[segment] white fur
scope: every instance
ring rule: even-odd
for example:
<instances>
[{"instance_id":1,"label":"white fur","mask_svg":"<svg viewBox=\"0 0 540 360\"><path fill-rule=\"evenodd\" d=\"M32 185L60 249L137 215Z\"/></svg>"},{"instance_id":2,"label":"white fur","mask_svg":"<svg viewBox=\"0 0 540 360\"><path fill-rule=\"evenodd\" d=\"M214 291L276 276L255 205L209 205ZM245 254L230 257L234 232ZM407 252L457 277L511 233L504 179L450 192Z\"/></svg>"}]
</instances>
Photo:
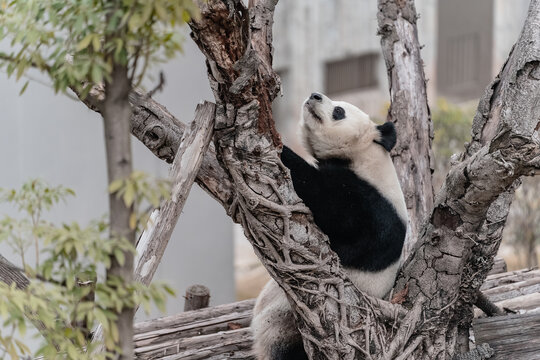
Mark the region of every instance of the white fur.
<instances>
[{"instance_id":1,"label":"white fur","mask_svg":"<svg viewBox=\"0 0 540 360\"><path fill-rule=\"evenodd\" d=\"M254 308L251 326L254 338L253 350L257 360L271 360L269 356L273 345L283 343L291 343L300 339L300 335L296 326L293 313L285 294L275 281L272 278L265 286L258 297Z\"/></svg>"},{"instance_id":2,"label":"white fur","mask_svg":"<svg viewBox=\"0 0 540 360\"><path fill-rule=\"evenodd\" d=\"M399 266L399 261L396 261L395 263L380 271L376 272L361 271L350 268L345 268L350 279L356 287L367 294L378 298L382 298L387 294L388 294L393 287Z\"/></svg>"},{"instance_id":3,"label":"white fur","mask_svg":"<svg viewBox=\"0 0 540 360\"><path fill-rule=\"evenodd\" d=\"M322 102L306 99L302 111L302 118L300 122L300 134L305 147L312 157L322 159L336 157L351 159L353 163L352 167L356 174L376 188L392 204L403 221L407 224L407 209L394 166L389 153L380 145L373 141L380 139L380 133L377 128L377 124L372 121L369 116L355 106L345 102L331 100L322 94ZM332 111L337 106L341 106L345 111L345 118L337 121L332 119ZM318 120L312 113L318 116Z\"/></svg>"}]
</instances>

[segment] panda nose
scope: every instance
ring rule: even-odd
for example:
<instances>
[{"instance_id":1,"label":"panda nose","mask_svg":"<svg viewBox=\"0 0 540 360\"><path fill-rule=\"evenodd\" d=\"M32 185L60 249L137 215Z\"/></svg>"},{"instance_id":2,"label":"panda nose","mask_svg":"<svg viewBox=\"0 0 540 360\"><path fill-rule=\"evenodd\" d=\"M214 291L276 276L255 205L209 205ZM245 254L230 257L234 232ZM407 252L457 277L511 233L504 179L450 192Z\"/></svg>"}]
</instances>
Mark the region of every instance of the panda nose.
<instances>
[{"instance_id":1,"label":"panda nose","mask_svg":"<svg viewBox=\"0 0 540 360\"><path fill-rule=\"evenodd\" d=\"M310 95L310 99L318 101L322 101L322 95L318 93L313 93Z\"/></svg>"}]
</instances>

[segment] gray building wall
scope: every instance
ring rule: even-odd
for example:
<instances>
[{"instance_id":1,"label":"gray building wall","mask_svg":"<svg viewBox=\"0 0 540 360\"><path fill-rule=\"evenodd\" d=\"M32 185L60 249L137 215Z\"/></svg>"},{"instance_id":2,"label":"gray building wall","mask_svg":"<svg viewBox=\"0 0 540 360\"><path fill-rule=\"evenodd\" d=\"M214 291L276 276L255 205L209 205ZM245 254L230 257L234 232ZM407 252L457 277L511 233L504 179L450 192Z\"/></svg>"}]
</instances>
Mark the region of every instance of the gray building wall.
<instances>
[{"instance_id":1,"label":"gray building wall","mask_svg":"<svg viewBox=\"0 0 540 360\"><path fill-rule=\"evenodd\" d=\"M99 115L87 109L83 104L69 99L63 95L54 95L52 88L32 81L23 96L17 96L24 81L17 83L0 72L0 105L2 112L0 139L0 188L17 188L26 180L37 177L42 178L52 184L62 184L75 190L78 196L59 206L47 215L47 219L59 222L78 221L84 224L90 220L101 216L107 212L107 183L102 121ZM167 281L176 290L178 298L168 300L167 313L176 313L183 310L183 295L187 286L196 283L204 284L211 289L211 305L234 301L232 224L222 208L195 184L180 218L155 278ZM185 43L185 54L163 66L167 83L163 92L156 96L173 114L186 123L192 120L196 103L203 99L213 100L208 84L203 56L188 37ZM168 173L168 165L158 159L136 139L132 138L135 168L165 178ZM4 205L0 207L0 217L4 214L15 215L14 210ZM0 243L0 253L13 260L8 247Z\"/></svg>"}]
</instances>

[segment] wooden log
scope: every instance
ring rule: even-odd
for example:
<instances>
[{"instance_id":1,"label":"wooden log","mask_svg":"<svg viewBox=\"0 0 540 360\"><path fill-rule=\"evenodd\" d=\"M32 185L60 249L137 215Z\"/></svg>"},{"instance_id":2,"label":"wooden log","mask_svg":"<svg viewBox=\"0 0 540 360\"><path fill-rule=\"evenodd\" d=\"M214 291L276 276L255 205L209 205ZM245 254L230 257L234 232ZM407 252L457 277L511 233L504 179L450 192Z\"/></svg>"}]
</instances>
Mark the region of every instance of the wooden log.
<instances>
[{"instance_id":1,"label":"wooden log","mask_svg":"<svg viewBox=\"0 0 540 360\"><path fill-rule=\"evenodd\" d=\"M475 319L473 322L473 327L475 338L477 343L488 343L495 351L495 355L490 359L495 360L536 360L540 359L540 314L517 314L512 315Z\"/></svg>"},{"instance_id":2,"label":"wooden log","mask_svg":"<svg viewBox=\"0 0 540 360\"><path fill-rule=\"evenodd\" d=\"M244 351L232 351L219 354L205 358L205 360L222 360L226 359L229 360L256 360L251 350L246 350ZM178 359L187 360L191 359L191 358L182 354L178 354L169 356L159 359L162 360L174 360Z\"/></svg>"},{"instance_id":3,"label":"wooden log","mask_svg":"<svg viewBox=\"0 0 540 360\"><path fill-rule=\"evenodd\" d=\"M540 292L529 294L517 297L507 299L496 303L499 307L508 309L522 313L536 312L540 312Z\"/></svg>"},{"instance_id":4,"label":"wooden log","mask_svg":"<svg viewBox=\"0 0 540 360\"><path fill-rule=\"evenodd\" d=\"M492 268L488 274L488 276L491 275L508 272L507 271L507 265L505 261L502 257L495 257L493 266Z\"/></svg>"},{"instance_id":5,"label":"wooden log","mask_svg":"<svg viewBox=\"0 0 540 360\"><path fill-rule=\"evenodd\" d=\"M151 282L164 253L178 219L189 194L192 185L200 168L203 157L209 146L212 137L214 120L215 104L205 102L196 106L195 117L190 126L190 132L185 132L173 162L170 175L172 181L171 198L163 202L158 209L153 211L148 222L148 226L141 235L136 245L137 253L135 261L134 280L148 286ZM103 330L100 324L93 333L93 342L101 342L103 335ZM94 354L103 351L103 345L95 347Z\"/></svg>"},{"instance_id":6,"label":"wooden log","mask_svg":"<svg viewBox=\"0 0 540 360\"><path fill-rule=\"evenodd\" d=\"M484 282L481 288L482 292L492 288L523 281L534 278L540 278L540 270L536 269L524 269L521 270L503 273L488 276Z\"/></svg>"},{"instance_id":7,"label":"wooden log","mask_svg":"<svg viewBox=\"0 0 540 360\"><path fill-rule=\"evenodd\" d=\"M225 315L229 315L235 313L251 312L255 303L255 299L251 299L229 304L221 305L198 310L191 311L173 315L145 321L135 324L134 331L136 336L143 333L156 330L160 330L164 328L176 326L178 327L189 324L219 317Z\"/></svg>"},{"instance_id":8,"label":"wooden log","mask_svg":"<svg viewBox=\"0 0 540 360\"><path fill-rule=\"evenodd\" d=\"M519 296L540 292L540 276L535 278L531 278L526 280L491 288L483 291L483 292L491 301L496 302Z\"/></svg>"},{"instance_id":9,"label":"wooden log","mask_svg":"<svg viewBox=\"0 0 540 360\"><path fill-rule=\"evenodd\" d=\"M189 286L186 291L184 307L184 311L188 311L202 309L208 307L210 296L210 291L207 286L201 285L196 285Z\"/></svg>"},{"instance_id":10,"label":"wooden log","mask_svg":"<svg viewBox=\"0 0 540 360\"><path fill-rule=\"evenodd\" d=\"M219 355L227 353L239 351L246 351L251 348L252 340L251 328L242 328L233 330L219 332L217 333L178 339L136 348L135 352L137 359L150 359L163 358L170 355L178 355L173 357L169 357L169 359L188 359L192 360L199 359L205 359Z\"/></svg>"},{"instance_id":11,"label":"wooden log","mask_svg":"<svg viewBox=\"0 0 540 360\"><path fill-rule=\"evenodd\" d=\"M203 157L210 144L213 132L215 105L209 102L205 102L196 106L195 117L190 126L190 131L185 133L174 159L170 172L170 177L172 181L171 198L163 202L152 214L148 226L140 237L137 246L137 256L135 268L135 280L146 285L150 284L163 256L176 224L189 194L192 185L200 168Z\"/></svg>"},{"instance_id":12,"label":"wooden log","mask_svg":"<svg viewBox=\"0 0 540 360\"><path fill-rule=\"evenodd\" d=\"M247 328L250 324L252 316L252 310L241 313L233 313L190 323L179 326L164 327L160 329L155 330L135 335L134 338L135 346L139 348L164 343L178 339L211 334L223 331L234 330L240 328Z\"/></svg>"}]
</instances>

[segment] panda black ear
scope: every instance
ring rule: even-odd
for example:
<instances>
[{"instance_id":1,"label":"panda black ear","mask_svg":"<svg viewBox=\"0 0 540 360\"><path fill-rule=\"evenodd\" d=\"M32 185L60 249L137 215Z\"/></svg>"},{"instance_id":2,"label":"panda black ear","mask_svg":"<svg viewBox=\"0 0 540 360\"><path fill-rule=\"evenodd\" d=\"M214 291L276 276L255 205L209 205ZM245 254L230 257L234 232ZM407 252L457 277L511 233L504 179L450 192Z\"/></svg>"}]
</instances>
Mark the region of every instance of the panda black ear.
<instances>
[{"instance_id":1,"label":"panda black ear","mask_svg":"<svg viewBox=\"0 0 540 360\"><path fill-rule=\"evenodd\" d=\"M380 140L373 140L377 143L382 145L389 153L395 145L397 140L396 132L394 124L391 122L386 122L382 125L378 125L377 128L380 133Z\"/></svg>"}]
</instances>

